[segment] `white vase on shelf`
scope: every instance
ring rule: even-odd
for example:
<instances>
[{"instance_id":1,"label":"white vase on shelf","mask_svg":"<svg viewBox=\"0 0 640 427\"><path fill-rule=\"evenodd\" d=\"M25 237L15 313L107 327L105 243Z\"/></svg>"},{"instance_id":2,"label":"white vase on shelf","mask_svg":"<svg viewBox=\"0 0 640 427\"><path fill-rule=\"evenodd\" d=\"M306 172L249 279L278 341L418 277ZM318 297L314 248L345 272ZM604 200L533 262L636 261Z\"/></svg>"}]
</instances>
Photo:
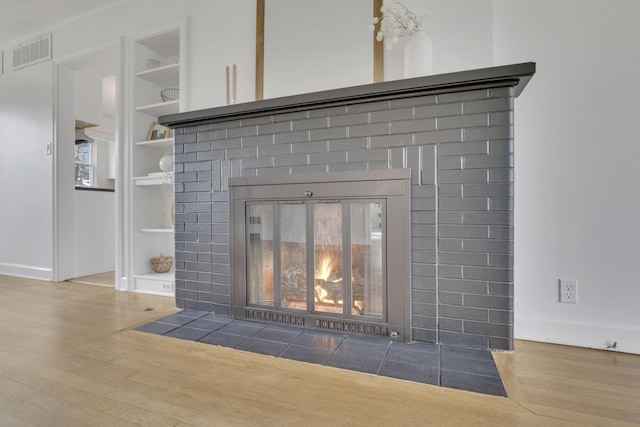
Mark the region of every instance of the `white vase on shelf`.
<instances>
[{"instance_id":1,"label":"white vase on shelf","mask_svg":"<svg viewBox=\"0 0 640 427\"><path fill-rule=\"evenodd\" d=\"M170 173L173 172L173 156L170 152L161 158L159 162L159 166L162 171L166 173Z\"/></svg>"},{"instance_id":2,"label":"white vase on shelf","mask_svg":"<svg viewBox=\"0 0 640 427\"><path fill-rule=\"evenodd\" d=\"M404 78L418 77L433 74L433 45L432 40L427 34L422 31L417 31L406 39L404 45Z\"/></svg>"},{"instance_id":3,"label":"white vase on shelf","mask_svg":"<svg viewBox=\"0 0 640 427\"><path fill-rule=\"evenodd\" d=\"M175 225L174 215L175 209L173 199L173 181L174 159L172 153L167 153L160 159L159 164L160 168L164 174L164 178L162 188L165 197L169 203L169 221L172 227Z\"/></svg>"}]
</instances>

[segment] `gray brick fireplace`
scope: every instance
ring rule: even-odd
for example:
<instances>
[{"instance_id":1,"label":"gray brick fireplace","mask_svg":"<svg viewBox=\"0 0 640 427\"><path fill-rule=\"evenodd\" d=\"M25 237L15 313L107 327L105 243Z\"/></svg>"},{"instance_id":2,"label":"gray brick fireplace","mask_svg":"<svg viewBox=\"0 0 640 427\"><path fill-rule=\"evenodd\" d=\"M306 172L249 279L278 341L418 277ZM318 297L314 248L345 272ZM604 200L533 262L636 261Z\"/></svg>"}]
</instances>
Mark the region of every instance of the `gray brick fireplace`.
<instances>
[{"instance_id":1,"label":"gray brick fireplace","mask_svg":"<svg viewBox=\"0 0 640 427\"><path fill-rule=\"evenodd\" d=\"M409 312L411 340L478 348L513 349L513 211L514 101L535 71L534 63L521 64L389 82L209 109L162 117L160 122L175 128L175 249L176 305L181 308L211 311L220 314L232 314L232 283L229 178L287 177L288 183L297 176L372 171L405 170L410 178L410 249Z\"/></svg>"}]
</instances>

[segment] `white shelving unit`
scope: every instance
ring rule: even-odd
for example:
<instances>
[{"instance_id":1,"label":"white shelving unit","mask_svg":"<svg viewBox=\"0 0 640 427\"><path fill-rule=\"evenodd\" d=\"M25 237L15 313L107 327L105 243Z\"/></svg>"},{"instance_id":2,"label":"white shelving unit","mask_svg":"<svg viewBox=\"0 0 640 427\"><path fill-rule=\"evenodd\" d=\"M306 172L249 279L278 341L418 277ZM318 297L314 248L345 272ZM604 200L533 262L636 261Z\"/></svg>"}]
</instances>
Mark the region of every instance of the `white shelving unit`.
<instances>
[{"instance_id":1,"label":"white shelving unit","mask_svg":"<svg viewBox=\"0 0 640 427\"><path fill-rule=\"evenodd\" d=\"M159 116L181 112L184 103L182 99L163 101L160 94L163 89L185 90L182 84L184 74L183 69L185 56L184 41L184 25L177 25L139 35L131 40L131 62L133 66L131 77L131 106L130 159L130 243L130 291L170 296L175 294L174 266L168 273L156 273L151 269L150 259L159 256L174 256L174 233L171 211L173 207L173 173L160 171L159 161L162 157L173 152L173 139L165 129L157 125Z\"/></svg>"},{"instance_id":2,"label":"white shelving unit","mask_svg":"<svg viewBox=\"0 0 640 427\"><path fill-rule=\"evenodd\" d=\"M161 66L148 70L139 71L136 75L137 77L148 81L158 86L168 88L172 87L179 79L180 69L180 63L175 63Z\"/></svg>"},{"instance_id":3,"label":"white shelving unit","mask_svg":"<svg viewBox=\"0 0 640 427\"><path fill-rule=\"evenodd\" d=\"M152 116L156 117L169 114L177 113L179 109L179 101L166 101L168 102L163 102L137 107L136 111Z\"/></svg>"},{"instance_id":4,"label":"white shelving unit","mask_svg":"<svg viewBox=\"0 0 640 427\"><path fill-rule=\"evenodd\" d=\"M164 152L173 150L173 138L163 138L163 139L140 141L135 143L136 146L147 147L154 149L161 150Z\"/></svg>"},{"instance_id":5,"label":"white shelving unit","mask_svg":"<svg viewBox=\"0 0 640 427\"><path fill-rule=\"evenodd\" d=\"M153 176L144 176L140 177L134 177L133 179L135 186L156 186L171 185L169 180L170 178L161 177Z\"/></svg>"},{"instance_id":6,"label":"white shelving unit","mask_svg":"<svg viewBox=\"0 0 640 427\"><path fill-rule=\"evenodd\" d=\"M143 228L138 230L141 232L146 233L173 233L174 229L172 228Z\"/></svg>"}]
</instances>

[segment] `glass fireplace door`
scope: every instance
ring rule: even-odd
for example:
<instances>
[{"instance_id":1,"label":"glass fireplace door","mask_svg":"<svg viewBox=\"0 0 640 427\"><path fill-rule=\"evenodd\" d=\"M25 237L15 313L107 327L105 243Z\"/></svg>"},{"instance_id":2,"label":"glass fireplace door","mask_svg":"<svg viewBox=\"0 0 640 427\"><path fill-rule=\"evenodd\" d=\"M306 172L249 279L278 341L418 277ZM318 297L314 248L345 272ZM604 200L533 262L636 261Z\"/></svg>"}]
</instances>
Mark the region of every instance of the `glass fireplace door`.
<instances>
[{"instance_id":1,"label":"glass fireplace door","mask_svg":"<svg viewBox=\"0 0 640 427\"><path fill-rule=\"evenodd\" d=\"M252 204L247 207L247 290L247 303L254 305L273 306L274 302L274 250L274 229L273 225L274 211L274 206L270 204Z\"/></svg>"},{"instance_id":2,"label":"glass fireplace door","mask_svg":"<svg viewBox=\"0 0 640 427\"><path fill-rule=\"evenodd\" d=\"M350 204L350 216L351 280L351 288L352 314L378 318L382 318L385 310L384 303L385 283L383 279L386 275L384 259L383 222L383 205L379 202L355 202Z\"/></svg>"},{"instance_id":3,"label":"glass fireplace door","mask_svg":"<svg viewBox=\"0 0 640 427\"><path fill-rule=\"evenodd\" d=\"M313 311L320 312L343 314L344 310L344 289L346 285L343 272L343 266L349 264L344 262L343 239L343 203L326 203L320 202L313 204L313 227L314 279L313 283L314 293L314 306Z\"/></svg>"},{"instance_id":4,"label":"glass fireplace door","mask_svg":"<svg viewBox=\"0 0 640 427\"><path fill-rule=\"evenodd\" d=\"M383 219L385 203L381 200L345 200L341 201L312 201L253 203L247 205L246 223L247 249L247 303L251 306L261 306L333 316L383 319L386 308L386 281Z\"/></svg>"},{"instance_id":5,"label":"glass fireplace door","mask_svg":"<svg viewBox=\"0 0 640 427\"><path fill-rule=\"evenodd\" d=\"M280 302L282 307L290 309L307 310L308 297L307 262L307 209L305 204L282 204L278 206L280 237L280 290Z\"/></svg>"}]
</instances>

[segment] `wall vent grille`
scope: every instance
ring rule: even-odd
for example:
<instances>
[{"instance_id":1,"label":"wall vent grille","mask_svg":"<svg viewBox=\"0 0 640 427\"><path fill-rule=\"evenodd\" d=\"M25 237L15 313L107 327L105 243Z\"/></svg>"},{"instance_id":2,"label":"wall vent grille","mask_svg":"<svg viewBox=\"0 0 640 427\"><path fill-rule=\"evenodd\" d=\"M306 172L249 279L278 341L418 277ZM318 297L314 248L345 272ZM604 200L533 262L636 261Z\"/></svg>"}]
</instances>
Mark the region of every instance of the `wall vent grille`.
<instances>
[{"instance_id":1,"label":"wall vent grille","mask_svg":"<svg viewBox=\"0 0 640 427\"><path fill-rule=\"evenodd\" d=\"M20 43L12 49L13 53L13 70L17 70L41 62L52 59L52 37L50 33L49 35L43 36Z\"/></svg>"}]
</instances>

